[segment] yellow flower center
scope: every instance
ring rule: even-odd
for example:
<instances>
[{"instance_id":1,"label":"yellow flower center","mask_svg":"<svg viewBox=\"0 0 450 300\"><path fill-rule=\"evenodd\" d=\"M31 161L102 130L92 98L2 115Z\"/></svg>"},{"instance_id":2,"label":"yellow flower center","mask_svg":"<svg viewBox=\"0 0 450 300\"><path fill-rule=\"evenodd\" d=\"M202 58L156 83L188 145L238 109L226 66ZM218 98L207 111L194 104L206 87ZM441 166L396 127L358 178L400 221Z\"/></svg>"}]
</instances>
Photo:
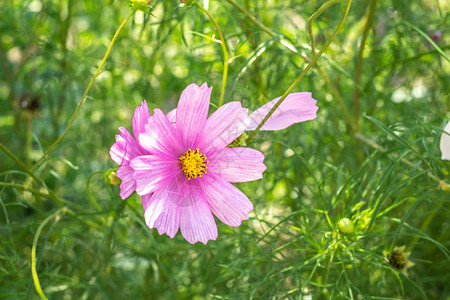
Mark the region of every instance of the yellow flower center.
<instances>
[{"instance_id":1,"label":"yellow flower center","mask_svg":"<svg viewBox=\"0 0 450 300\"><path fill-rule=\"evenodd\" d=\"M207 159L205 155L199 152L199 148L194 151L190 149L187 151L179 159L181 163L182 169L187 179L189 180L192 178L202 177L202 174L206 174L207 164L210 162L205 159Z\"/></svg>"}]
</instances>

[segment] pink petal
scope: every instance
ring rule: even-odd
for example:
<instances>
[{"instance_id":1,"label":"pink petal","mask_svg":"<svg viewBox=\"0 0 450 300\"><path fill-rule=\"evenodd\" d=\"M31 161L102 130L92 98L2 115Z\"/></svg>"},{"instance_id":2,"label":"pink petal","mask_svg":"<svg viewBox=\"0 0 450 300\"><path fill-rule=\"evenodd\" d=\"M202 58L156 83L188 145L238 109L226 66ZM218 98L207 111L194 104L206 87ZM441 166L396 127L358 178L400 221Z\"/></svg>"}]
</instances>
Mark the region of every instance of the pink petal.
<instances>
[{"instance_id":1,"label":"pink petal","mask_svg":"<svg viewBox=\"0 0 450 300\"><path fill-rule=\"evenodd\" d=\"M318 108L316 105L316 100L311 97L311 93L307 92L303 92L299 93L295 93L289 94L279 107L275 111L265 124L262 126L261 130L279 130L287 128L292 124L315 119ZM249 122L248 130L255 130L255 129L281 97L279 97L262 106L249 115L247 122Z\"/></svg>"},{"instance_id":2,"label":"pink petal","mask_svg":"<svg viewBox=\"0 0 450 300\"><path fill-rule=\"evenodd\" d=\"M444 131L442 134L440 141L440 148L442 155L442 160L450 160L450 122L448 122L444 129Z\"/></svg>"},{"instance_id":3,"label":"pink petal","mask_svg":"<svg viewBox=\"0 0 450 300\"><path fill-rule=\"evenodd\" d=\"M120 135L116 135L116 143L112 145L110 149L110 153L111 159L115 162L120 165L124 164L128 164L129 160L130 160L136 156L141 154L136 142L129 132L125 128L119 127Z\"/></svg>"},{"instance_id":4,"label":"pink petal","mask_svg":"<svg viewBox=\"0 0 450 300\"><path fill-rule=\"evenodd\" d=\"M136 182L136 192L141 196L163 188L169 183L172 178L182 172L179 161L175 159L166 157L160 157L156 155L142 155L144 156L139 156L130 161L130 165L134 170L133 177Z\"/></svg>"},{"instance_id":5,"label":"pink petal","mask_svg":"<svg viewBox=\"0 0 450 300\"><path fill-rule=\"evenodd\" d=\"M175 123L176 121L176 113L177 109L175 108L168 112L166 116L170 123Z\"/></svg>"},{"instance_id":6,"label":"pink petal","mask_svg":"<svg viewBox=\"0 0 450 300\"><path fill-rule=\"evenodd\" d=\"M136 108L133 117L133 133L135 138L137 139L140 133L146 132L145 131L145 126L147 122L150 117L150 115L148 107L146 101L144 100L141 105Z\"/></svg>"},{"instance_id":7,"label":"pink petal","mask_svg":"<svg viewBox=\"0 0 450 300\"><path fill-rule=\"evenodd\" d=\"M153 116L149 118L148 122L145 127L146 131L140 134L138 139L141 146L147 151L152 154L157 154L161 156L166 156L178 159L183 152L178 134L173 126L162 112L161 110L155 108Z\"/></svg>"},{"instance_id":8,"label":"pink petal","mask_svg":"<svg viewBox=\"0 0 450 300\"><path fill-rule=\"evenodd\" d=\"M183 200L184 195L181 192L182 185L176 180L172 180L165 189L161 189L154 193L145 210L145 217L146 223L149 228L157 228L160 235L165 234L172 238L176 235L180 226L180 221L181 211L180 204Z\"/></svg>"},{"instance_id":9,"label":"pink petal","mask_svg":"<svg viewBox=\"0 0 450 300\"><path fill-rule=\"evenodd\" d=\"M212 86L210 89L205 82L200 88L195 84L190 84L182 93L177 106L176 121L176 127L179 132L185 148L194 148L197 138L203 131L208 115Z\"/></svg>"},{"instance_id":10,"label":"pink petal","mask_svg":"<svg viewBox=\"0 0 450 300\"><path fill-rule=\"evenodd\" d=\"M211 176L206 176L202 179L201 184L204 195L214 215L227 225L235 227L240 226L242 220L248 220L249 216L248 217L249 212L253 210L253 205L249 200L245 194L244 194L237 188L225 180L216 175L208 174Z\"/></svg>"},{"instance_id":11,"label":"pink petal","mask_svg":"<svg viewBox=\"0 0 450 300\"><path fill-rule=\"evenodd\" d=\"M248 109L242 108L241 103L237 101L235 101L223 105L216 110L207 120L202 140L199 145L200 149L206 152L216 149L220 149L224 148L247 130L244 121L248 115Z\"/></svg>"},{"instance_id":12,"label":"pink petal","mask_svg":"<svg viewBox=\"0 0 450 300\"><path fill-rule=\"evenodd\" d=\"M144 195L140 198L142 198L142 204L145 212L149 206L150 205L153 193L151 193L149 194Z\"/></svg>"},{"instance_id":13,"label":"pink petal","mask_svg":"<svg viewBox=\"0 0 450 300\"><path fill-rule=\"evenodd\" d=\"M133 174L134 170L128 165L123 165L118 168L117 175L117 177L121 179L122 181L120 185L120 196L123 200L127 198L135 191L136 187L136 183L133 177Z\"/></svg>"},{"instance_id":14,"label":"pink petal","mask_svg":"<svg viewBox=\"0 0 450 300\"><path fill-rule=\"evenodd\" d=\"M210 162L208 166L207 173L213 173L219 176L225 180L231 182L244 182L256 180L263 178L262 174L266 168L263 162L265 156L259 151L251 148L239 147L234 147L230 148L225 148L210 158Z\"/></svg>"},{"instance_id":15,"label":"pink petal","mask_svg":"<svg viewBox=\"0 0 450 300\"><path fill-rule=\"evenodd\" d=\"M189 243L194 244L199 241L205 244L210 240L215 240L218 235L217 228L209 206L205 199L199 187L193 182L188 183L184 192L185 197L181 206L180 205L181 212L180 227L182 235Z\"/></svg>"}]
</instances>

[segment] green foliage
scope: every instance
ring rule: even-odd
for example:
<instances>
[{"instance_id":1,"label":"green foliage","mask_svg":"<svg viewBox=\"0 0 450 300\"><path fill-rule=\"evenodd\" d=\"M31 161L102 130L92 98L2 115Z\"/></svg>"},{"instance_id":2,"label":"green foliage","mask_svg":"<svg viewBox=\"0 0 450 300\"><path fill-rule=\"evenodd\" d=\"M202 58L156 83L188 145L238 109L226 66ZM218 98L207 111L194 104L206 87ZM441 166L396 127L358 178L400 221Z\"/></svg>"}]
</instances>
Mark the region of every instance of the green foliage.
<instances>
[{"instance_id":1,"label":"green foliage","mask_svg":"<svg viewBox=\"0 0 450 300\"><path fill-rule=\"evenodd\" d=\"M0 299L38 299L31 271L31 251L36 237L36 271L44 294L50 299L372 299L444 299L449 296L449 193L439 188L440 181L450 183L450 163L440 159L439 138L449 117L448 11L450 5L444 0L397 1L354 1L345 24L331 45L293 91L311 91L319 106L317 119L276 132L260 132L249 145L264 152L267 169L262 180L238 185L256 206L249 219L236 229L219 223L219 238L206 244L189 245L179 234L172 239L146 227L139 196L121 200L109 152L119 125L130 129L133 110L145 98L151 108L161 107L166 113L174 107L182 90L190 83L214 85L211 111L219 104L224 73L224 55L217 30L206 14L196 5L187 6L177 1L153 1L149 7L142 1L134 1L147 12L137 11L120 33L105 64L68 134L42 163L36 163L66 128L119 25L131 12L127 1L93 1L53 0L11 1L0 1L0 146ZM228 72L223 102L239 100L252 111L264 103L283 94L332 35L342 18L346 1L335 1L313 21L314 54L307 29L308 20L321 6L323 1L225 1L198 1L216 21L226 43Z\"/></svg>"}]
</instances>

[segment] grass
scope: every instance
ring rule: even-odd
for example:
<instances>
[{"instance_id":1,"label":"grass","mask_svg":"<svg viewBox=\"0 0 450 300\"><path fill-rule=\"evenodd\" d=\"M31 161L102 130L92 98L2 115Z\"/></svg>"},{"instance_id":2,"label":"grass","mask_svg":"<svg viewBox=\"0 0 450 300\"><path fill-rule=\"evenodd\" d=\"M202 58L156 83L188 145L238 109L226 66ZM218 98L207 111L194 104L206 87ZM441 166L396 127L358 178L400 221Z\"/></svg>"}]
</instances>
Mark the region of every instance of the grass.
<instances>
[{"instance_id":1,"label":"grass","mask_svg":"<svg viewBox=\"0 0 450 300\"><path fill-rule=\"evenodd\" d=\"M267 169L260 181L236 184L253 202L255 209L239 228L228 227L218 221L219 238L206 244L191 245L179 234L172 239L146 227L140 197L135 194L121 201L118 187L107 184L103 174L116 166L108 153L120 125L130 129L133 110L145 98L151 108L162 108L165 113L175 107L181 91L190 83L214 85L211 110L228 101L240 100L251 111L286 92L329 40L342 20L347 1L313 1L198 1L198 5L181 5L179 1L152 1L150 15L137 10L121 31L85 100L82 95L97 70L115 32L132 11L126 1L5 1L1 3L0 38L0 299L290 299L446 299L449 295L449 193L440 188L440 182L449 183L450 164L440 159L439 140L449 116L448 3L442 0L396 1L354 1L339 33L313 67L306 72L293 91L310 91L319 104L318 118L277 132L259 132L249 145L264 152ZM386 258L403 245L414 265L405 271ZM355 225L345 233L337 226L346 217ZM79 110L72 126L67 127L78 106ZM67 128L67 135L57 142Z\"/></svg>"}]
</instances>

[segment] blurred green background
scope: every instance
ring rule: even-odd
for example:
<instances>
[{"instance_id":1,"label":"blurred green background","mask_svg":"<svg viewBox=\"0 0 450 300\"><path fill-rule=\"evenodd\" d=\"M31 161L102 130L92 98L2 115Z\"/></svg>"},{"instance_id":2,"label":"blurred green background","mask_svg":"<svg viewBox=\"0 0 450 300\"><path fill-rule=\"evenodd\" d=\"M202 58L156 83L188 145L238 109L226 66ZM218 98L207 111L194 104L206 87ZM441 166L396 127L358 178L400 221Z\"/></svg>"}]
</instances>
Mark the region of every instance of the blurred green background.
<instances>
[{"instance_id":1,"label":"blurred green background","mask_svg":"<svg viewBox=\"0 0 450 300\"><path fill-rule=\"evenodd\" d=\"M165 113L174 108L183 89L190 83L213 85L211 112L219 102L224 66L224 58L218 34L209 17L195 5L189 6L173 1L152 1L151 15L138 11L125 26L68 135L34 172L41 182L32 179L5 151L0 151L0 299L38 299L31 275L31 248L38 226L58 209L66 206L43 227L37 246L37 271L44 292L49 299L425 299L449 298L449 193L439 187L440 181L450 184L450 163L440 160L439 141L444 126L449 119L449 2L442 0L353 1L347 20L336 39L293 91L311 91L319 107L317 119L281 131L259 133L250 146L263 151L267 168L261 181L237 185L256 206L249 219L236 229L219 223L219 238L206 244L189 245L179 234L173 239L146 228L139 196L135 195L122 202L118 187L107 184L102 176L106 170L117 167L108 155L119 125L131 129L132 113L144 98L151 108L161 107ZM0 143L30 169L66 128L116 29L131 12L129 1L7 0L0 2ZM284 93L314 56L307 28L309 19L325 1L259 0L211 1L197 1L215 19L226 40L229 67L224 102L239 100L251 111ZM316 52L320 51L343 17L346 1L333 1L312 24ZM391 260L395 251L406 260L408 255L414 266L406 270ZM354 227L351 233L337 227L341 218L349 218Z\"/></svg>"}]
</instances>

